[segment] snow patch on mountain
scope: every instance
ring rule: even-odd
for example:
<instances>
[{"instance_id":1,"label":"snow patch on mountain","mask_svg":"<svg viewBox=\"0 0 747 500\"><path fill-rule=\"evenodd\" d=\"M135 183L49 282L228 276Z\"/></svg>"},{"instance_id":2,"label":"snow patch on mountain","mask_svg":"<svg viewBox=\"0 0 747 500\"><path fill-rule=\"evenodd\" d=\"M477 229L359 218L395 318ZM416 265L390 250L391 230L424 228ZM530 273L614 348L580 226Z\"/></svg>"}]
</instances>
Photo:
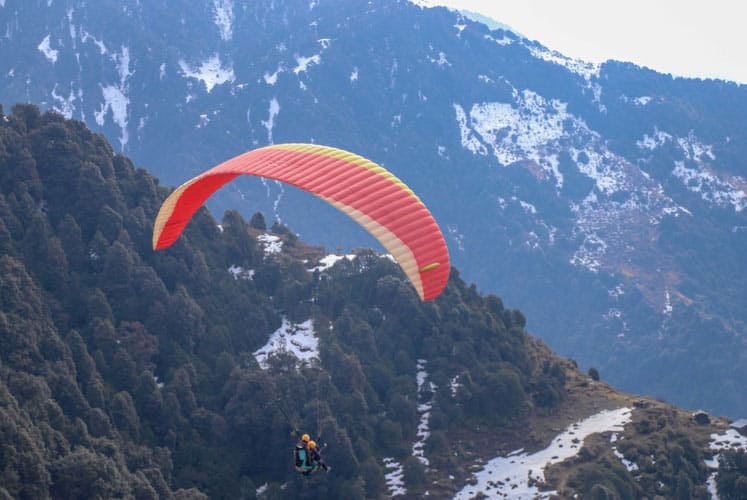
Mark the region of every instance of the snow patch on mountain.
<instances>
[{"instance_id":1,"label":"snow patch on mountain","mask_svg":"<svg viewBox=\"0 0 747 500\"><path fill-rule=\"evenodd\" d=\"M273 254L277 254L281 252L283 243L278 236L265 233L257 236L257 240L263 245L265 255L268 256Z\"/></svg>"},{"instance_id":2,"label":"snow patch on mountain","mask_svg":"<svg viewBox=\"0 0 747 500\"><path fill-rule=\"evenodd\" d=\"M438 55L438 58L429 57L430 62L435 64L442 68L447 66L451 66L451 64L448 60L445 53L441 51Z\"/></svg>"},{"instance_id":3,"label":"snow patch on mountain","mask_svg":"<svg viewBox=\"0 0 747 500\"><path fill-rule=\"evenodd\" d=\"M75 108L74 103L76 99L76 96L71 84L70 94L66 97L57 93L58 84L55 84L51 94L56 104L51 107L56 111L68 119L72 118Z\"/></svg>"},{"instance_id":4,"label":"snow patch on mountain","mask_svg":"<svg viewBox=\"0 0 747 500\"><path fill-rule=\"evenodd\" d=\"M494 37L490 35L485 35L484 38L493 42L499 45L504 46L512 44L514 40L504 34L502 38L499 39Z\"/></svg>"},{"instance_id":5,"label":"snow patch on mountain","mask_svg":"<svg viewBox=\"0 0 747 500\"><path fill-rule=\"evenodd\" d=\"M407 495L407 491L404 484L404 475L403 466L392 457L385 457L383 461L385 468L391 470L385 474L385 480L390 497Z\"/></svg>"},{"instance_id":6,"label":"snow patch on mountain","mask_svg":"<svg viewBox=\"0 0 747 500\"><path fill-rule=\"evenodd\" d=\"M570 261L571 264L585 268L592 272L597 273L602 267L603 261L608 249L607 243L595 232L585 235L579 248L574 253Z\"/></svg>"},{"instance_id":7,"label":"snow patch on mountain","mask_svg":"<svg viewBox=\"0 0 747 500\"><path fill-rule=\"evenodd\" d=\"M665 290L665 299L664 303L663 314L667 316L671 316L673 312L673 306L670 291L671 290L667 287Z\"/></svg>"},{"instance_id":8,"label":"snow patch on mountain","mask_svg":"<svg viewBox=\"0 0 747 500\"><path fill-rule=\"evenodd\" d=\"M127 81L133 74L130 68L130 55L128 46L122 46L120 53L115 53L110 56L112 60L116 63L116 67L119 78L119 82L115 84L105 85L101 86L104 101L101 105L98 111L94 112L95 121L99 126L103 126L110 110L113 122L120 128L120 135L119 139L121 148L123 151L128 144L129 138L128 125L130 100L127 94L129 90Z\"/></svg>"},{"instance_id":9,"label":"snow patch on mountain","mask_svg":"<svg viewBox=\"0 0 747 500\"><path fill-rule=\"evenodd\" d=\"M703 200L719 206L731 205L736 212L740 212L747 207L747 194L744 188L737 187L737 185L747 186L747 181L738 177L721 179L706 165L697 164L689 168L684 161L676 161L672 174L681 180L688 190L700 194Z\"/></svg>"},{"instance_id":10,"label":"snow patch on mountain","mask_svg":"<svg viewBox=\"0 0 747 500\"><path fill-rule=\"evenodd\" d=\"M226 83L231 83L235 81L234 71L232 65L224 66L221 61L220 55L216 53L206 60L200 63L199 67L192 67L187 62L182 59L178 63L183 75L187 78L195 79L201 81L205 86L208 94L218 85Z\"/></svg>"},{"instance_id":11,"label":"snow patch on mountain","mask_svg":"<svg viewBox=\"0 0 747 500\"><path fill-rule=\"evenodd\" d=\"M268 199L272 198L273 186L277 188L278 193L273 203L273 216L277 222L282 223L282 219L278 211L278 207L281 199L284 193L283 183L275 180L271 180L261 177L259 179L266 192L266 198ZM239 191L242 199L246 201L247 199L243 192Z\"/></svg>"},{"instance_id":12,"label":"snow patch on mountain","mask_svg":"<svg viewBox=\"0 0 747 500\"><path fill-rule=\"evenodd\" d=\"M99 48L100 55L104 55L108 53L107 47L103 41L99 40L88 32L82 29L81 39L83 43L90 41Z\"/></svg>"},{"instance_id":13,"label":"snow patch on mountain","mask_svg":"<svg viewBox=\"0 0 747 500\"><path fill-rule=\"evenodd\" d=\"M223 41L229 41L232 39L233 31L233 23L234 19L233 8L233 0L213 0L214 14L213 20L219 30L220 36Z\"/></svg>"},{"instance_id":14,"label":"snow patch on mountain","mask_svg":"<svg viewBox=\"0 0 747 500\"><path fill-rule=\"evenodd\" d=\"M260 122L265 126L268 134L268 144L273 144L273 135L274 121L278 114L280 110L280 105L277 98L273 98L270 102L268 112L268 120Z\"/></svg>"},{"instance_id":15,"label":"snow patch on mountain","mask_svg":"<svg viewBox=\"0 0 747 500\"><path fill-rule=\"evenodd\" d=\"M438 5L434 3L430 0L408 0L409 2L410 3L421 8L422 9L427 9L432 8L438 6Z\"/></svg>"},{"instance_id":16,"label":"snow patch on mountain","mask_svg":"<svg viewBox=\"0 0 747 500\"><path fill-rule=\"evenodd\" d=\"M528 45L527 48L533 56L539 59L565 67L572 72L582 76L585 80L589 81L593 77L599 77L601 68L601 63L591 63L576 59L570 58L556 51L553 51L541 46L532 45Z\"/></svg>"},{"instance_id":17,"label":"snow patch on mountain","mask_svg":"<svg viewBox=\"0 0 747 500\"><path fill-rule=\"evenodd\" d=\"M701 142L692 131L691 131L686 138L678 137L677 141L686 158L697 162L701 162L709 160L713 162L716 158L713 152L713 146Z\"/></svg>"},{"instance_id":18,"label":"snow patch on mountain","mask_svg":"<svg viewBox=\"0 0 747 500\"><path fill-rule=\"evenodd\" d=\"M617 338L625 338L630 331L628 323L626 319L623 311L617 308L611 308L602 316L607 322L612 323L619 329L616 335Z\"/></svg>"},{"instance_id":19,"label":"snow patch on mountain","mask_svg":"<svg viewBox=\"0 0 747 500\"><path fill-rule=\"evenodd\" d=\"M465 250L464 239L464 234L462 234L457 226L452 224L447 226L447 230L449 235L456 244L458 249L462 252L466 251Z\"/></svg>"},{"instance_id":20,"label":"snow patch on mountain","mask_svg":"<svg viewBox=\"0 0 747 500\"><path fill-rule=\"evenodd\" d=\"M273 86L277 83L278 77L280 73L284 72L284 68L282 66L278 66L274 73L270 74L269 72L265 72L264 76L263 77L266 84Z\"/></svg>"},{"instance_id":21,"label":"snow patch on mountain","mask_svg":"<svg viewBox=\"0 0 747 500\"><path fill-rule=\"evenodd\" d=\"M461 136L461 143L463 147L474 154L487 155L487 149L485 145L481 143L480 139L476 135L469 126L466 113L461 105L454 103L453 106L455 111L457 123Z\"/></svg>"},{"instance_id":22,"label":"snow patch on mountain","mask_svg":"<svg viewBox=\"0 0 747 500\"><path fill-rule=\"evenodd\" d=\"M319 260L319 265L309 269L309 272L316 272L314 271L322 272L328 270L334 266L338 262L346 259L349 261L355 260L356 256L355 254L337 255L333 254L329 254Z\"/></svg>"},{"instance_id":23,"label":"snow patch on mountain","mask_svg":"<svg viewBox=\"0 0 747 500\"><path fill-rule=\"evenodd\" d=\"M599 192L608 195L627 189L633 189L636 181L645 180L648 176L640 170L636 173L635 169L628 168L624 159L605 149L598 151L588 148L583 151L574 148L570 151L579 171L595 181L596 187ZM580 159L582 151L584 154L584 162Z\"/></svg>"},{"instance_id":24,"label":"snow patch on mountain","mask_svg":"<svg viewBox=\"0 0 747 500\"><path fill-rule=\"evenodd\" d=\"M427 360L423 359L418 359L416 376L418 400L423 400L425 395L430 394L430 397L424 402L418 404L417 410L420 416L420 420L417 429L417 436L418 440L412 445L412 455L418 459L423 465L428 466L430 462L424 455L425 442L430 436L429 424L433 402L437 386L428 380L429 376L426 370Z\"/></svg>"},{"instance_id":25,"label":"snow patch on mountain","mask_svg":"<svg viewBox=\"0 0 747 500\"><path fill-rule=\"evenodd\" d=\"M521 91L514 89L513 93L514 103L486 102L473 104L468 114L459 104L454 104L457 122L460 131L462 146L474 154L487 155L489 151L504 166L523 160L531 160L544 170L545 174L553 178L558 189L562 188L563 179L558 169L556 152L561 149L558 143L575 130L565 130L565 123L572 123L572 129L588 130L583 121L568 113L567 104L556 99L548 100L528 89Z\"/></svg>"},{"instance_id":26,"label":"snow patch on mountain","mask_svg":"<svg viewBox=\"0 0 747 500\"><path fill-rule=\"evenodd\" d=\"M305 73L312 65L316 65L320 64L321 60L320 54L316 54L308 57L300 56L295 56L296 66L292 70L297 76L301 73Z\"/></svg>"},{"instance_id":27,"label":"snow patch on mountain","mask_svg":"<svg viewBox=\"0 0 747 500\"><path fill-rule=\"evenodd\" d=\"M46 58L46 59L52 63L56 63L58 56L58 50L51 48L50 43L50 35L48 34L39 44L37 48Z\"/></svg>"},{"instance_id":28,"label":"snow patch on mountain","mask_svg":"<svg viewBox=\"0 0 747 500\"><path fill-rule=\"evenodd\" d=\"M588 127L584 120L568 112L567 103L554 99L547 99L533 91L514 89L512 102L492 102L474 103L467 112L460 104L453 104L462 147L475 155L494 156L501 165L519 164L528 169L538 180L553 183L559 193L566 181L559 167L561 153L568 153L579 172L594 181L594 186L583 201L569 203L575 222L572 236L580 245L570 258L572 264L598 272L615 256L624 255L631 235L640 233L641 227L657 225L663 217L685 211L665 194L663 186L635 164L609 150L599 134ZM656 130L653 136L645 136L638 144L643 149L652 150L670 139L669 135ZM706 157L709 150L706 146L690 145L691 153ZM528 243L532 248L538 242L532 238Z\"/></svg>"},{"instance_id":29,"label":"snow patch on mountain","mask_svg":"<svg viewBox=\"0 0 747 500\"><path fill-rule=\"evenodd\" d=\"M459 381L459 375L455 375L450 381L449 385L452 398L456 398L459 389L462 385Z\"/></svg>"},{"instance_id":30,"label":"snow patch on mountain","mask_svg":"<svg viewBox=\"0 0 747 500\"><path fill-rule=\"evenodd\" d=\"M66 18L68 22L68 31L73 44L73 48L76 48L76 41L77 37L76 28L73 23L73 19L74 9L70 6L66 11Z\"/></svg>"},{"instance_id":31,"label":"snow patch on mountain","mask_svg":"<svg viewBox=\"0 0 747 500\"><path fill-rule=\"evenodd\" d=\"M608 294L609 296L614 298L618 298L624 295L625 295L625 289L624 285L620 283L621 284L617 284L614 288L608 290Z\"/></svg>"},{"instance_id":32,"label":"snow patch on mountain","mask_svg":"<svg viewBox=\"0 0 747 500\"><path fill-rule=\"evenodd\" d=\"M453 26L457 31L457 37L459 38L461 37L461 33L467 28L467 26L463 21L463 20L462 16L458 16L458 20Z\"/></svg>"},{"instance_id":33,"label":"snow patch on mountain","mask_svg":"<svg viewBox=\"0 0 747 500\"><path fill-rule=\"evenodd\" d=\"M639 234L642 228L656 226L664 216L688 212L675 203L664 191L664 187L636 165L609 151L596 135L591 134L582 150L571 146L568 151L579 171L593 180L595 184L591 192L579 203L571 203L570 207L575 216L573 235L582 242L571 259L572 264L597 272L609 262L607 257L624 256L631 251L628 242L632 235Z\"/></svg>"},{"instance_id":34,"label":"snow patch on mountain","mask_svg":"<svg viewBox=\"0 0 747 500\"><path fill-rule=\"evenodd\" d=\"M556 241L556 237L558 232L558 228L552 225L550 225L540 220L540 224L545 230L547 235L547 239L550 246L554 245Z\"/></svg>"},{"instance_id":35,"label":"snow patch on mountain","mask_svg":"<svg viewBox=\"0 0 747 500\"><path fill-rule=\"evenodd\" d=\"M636 463L626 459L624 456L617 448L614 444L618 441L617 433L613 433L610 437L610 443L613 444L612 449L614 455L621 461L628 471L634 473L640 469Z\"/></svg>"},{"instance_id":36,"label":"snow patch on mountain","mask_svg":"<svg viewBox=\"0 0 747 500\"><path fill-rule=\"evenodd\" d=\"M652 151L673 140L672 135L662 131L658 130L658 128L655 128L653 133L650 137L648 134L644 134L643 138L637 141L637 145L639 148Z\"/></svg>"},{"instance_id":37,"label":"snow patch on mountain","mask_svg":"<svg viewBox=\"0 0 747 500\"><path fill-rule=\"evenodd\" d=\"M720 452L726 450L742 450L747 451L747 437L740 434L737 430L732 428L720 434L714 433L710 435L711 439L709 447L716 452L712 459L704 461L712 471L707 481L708 489L714 499L718 499L716 477L718 473Z\"/></svg>"},{"instance_id":38,"label":"snow patch on mountain","mask_svg":"<svg viewBox=\"0 0 747 500\"><path fill-rule=\"evenodd\" d=\"M596 81L592 82L588 82L587 88L592 92L593 97L592 102L596 103L598 107L600 113L605 114L607 113L607 109L605 105L601 103L601 98L603 90L601 85Z\"/></svg>"},{"instance_id":39,"label":"snow patch on mountain","mask_svg":"<svg viewBox=\"0 0 747 500\"><path fill-rule=\"evenodd\" d=\"M575 216L575 224L572 235L581 242L569 261L573 264L597 272L608 264L610 259L626 255L630 252L632 247L628 244L631 235L637 234L647 226L655 226L661 218L667 214L666 207L670 207L672 201L655 191L646 191L645 187L640 193L627 192L628 199L620 202L602 198L592 191L580 204L571 204L571 210Z\"/></svg>"},{"instance_id":40,"label":"snow patch on mountain","mask_svg":"<svg viewBox=\"0 0 747 500\"><path fill-rule=\"evenodd\" d=\"M252 280L254 276L255 272L254 270L247 270L241 266L233 265L228 268L228 272L233 276L234 280Z\"/></svg>"},{"instance_id":41,"label":"snow patch on mountain","mask_svg":"<svg viewBox=\"0 0 747 500\"><path fill-rule=\"evenodd\" d=\"M504 457L498 457L491 460L478 472L474 474L473 481L456 494L455 499L470 499L480 493L491 498L551 498L558 493L553 491L540 491L537 484L545 481L544 470L546 466L561 462L578 454L584 439L592 434L608 432L621 432L623 428L631 419L632 410L628 407L615 410L604 410L586 419L571 425L562 433L556 437L548 447L530 455L520 448Z\"/></svg>"},{"instance_id":42,"label":"snow patch on mountain","mask_svg":"<svg viewBox=\"0 0 747 500\"><path fill-rule=\"evenodd\" d=\"M300 364L312 365L320 361L319 354L318 339L313 327L313 320L309 319L301 323L293 323L283 316L281 327L272 333L266 344L252 354L262 369L268 369L268 358L274 354L287 353L297 358Z\"/></svg>"},{"instance_id":43,"label":"snow patch on mountain","mask_svg":"<svg viewBox=\"0 0 747 500\"><path fill-rule=\"evenodd\" d=\"M624 94L619 96L619 100L626 103L631 103L638 107L645 107L656 99L650 96L646 96L630 97Z\"/></svg>"},{"instance_id":44,"label":"snow patch on mountain","mask_svg":"<svg viewBox=\"0 0 747 500\"><path fill-rule=\"evenodd\" d=\"M513 201L518 201L518 202L524 211L524 212L528 214L535 215L537 214L537 210L535 206L532 204L528 202L519 199L515 197L511 197Z\"/></svg>"},{"instance_id":45,"label":"snow patch on mountain","mask_svg":"<svg viewBox=\"0 0 747 500\"><path fill-rule=\"evenodd\" d=\"M199 129L199 128L203 128L209 124L210 120L208 114L200 114L198 123L195 127Z\"/></svg>"},{"instance_id":46,"label":"snow patch on mountain","mask_svg":"<svg viewBox=\"0 0 747 500\"><path fill-rule=\"evenodd\" d=\"M129 47L122 45L120 54L115 54L111 56L116 64L118 74L120 78L120 86L124 87L126 82L133 74L130 68L130 54Z\"/></svg>"},{"instance_id":47,"label":"snow patch on mountain","mask_svg":"<svg viewBox=\"0 0 747 500\"><path fill-rule=\"evenodd\" d=\"M736 212L740 212L747 207L747 180L737 176L731 177L724 175L717 175L712 165L717 159L713 151L713 146L702 142L692 131L685 137L676 137L655 128L652 136L645 134L643 138L637 141L637 146L644 150L653 151L667 144L675 144L681 152L684 159L675 161L672 175L680 180L689 191L700 194L703 200L714 205L724 207L730 205Z\"/></svg>"}]
</instances>

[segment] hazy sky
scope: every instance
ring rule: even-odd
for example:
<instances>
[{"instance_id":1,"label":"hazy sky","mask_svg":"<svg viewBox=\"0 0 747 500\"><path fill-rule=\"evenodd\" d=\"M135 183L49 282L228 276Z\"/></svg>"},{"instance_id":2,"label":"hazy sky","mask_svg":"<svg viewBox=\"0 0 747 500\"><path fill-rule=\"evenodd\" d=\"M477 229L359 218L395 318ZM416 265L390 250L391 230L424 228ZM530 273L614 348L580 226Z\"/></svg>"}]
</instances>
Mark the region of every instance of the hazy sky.
<instances>
[{"instance_id":1,"label":"hazy sky","mask_svg":"<svg viewBox=\"0 0 747 500\"><path fill-rule=\"evenodd\" d=\"M747 84L747 3L739 0L461 0L430 0L429 4L446 5L478 12L510 26L521 34L565 55L591 62L600 62L611 59L631 62L677 76L691 76L705 78L721 78Z\"/></svg>"}]
</instances>

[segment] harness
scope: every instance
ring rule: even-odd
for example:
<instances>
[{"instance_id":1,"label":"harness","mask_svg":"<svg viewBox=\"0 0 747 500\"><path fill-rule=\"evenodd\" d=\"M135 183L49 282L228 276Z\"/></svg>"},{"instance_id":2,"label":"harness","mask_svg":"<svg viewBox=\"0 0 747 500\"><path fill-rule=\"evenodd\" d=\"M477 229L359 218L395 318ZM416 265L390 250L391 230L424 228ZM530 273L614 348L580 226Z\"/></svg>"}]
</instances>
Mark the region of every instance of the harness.
<instances>
[{"instance_id":1,"label":"harness","mask_svg":"<svg viewBox=\"0 0 747 500\"><path fill-rule=\"evenodd\" d=\"M294 450L294 459L296 470L300 472L304 472L312 470L314 466L310 463L308 451L304 447L297 445Z\"/></svg>"}]
</instances>

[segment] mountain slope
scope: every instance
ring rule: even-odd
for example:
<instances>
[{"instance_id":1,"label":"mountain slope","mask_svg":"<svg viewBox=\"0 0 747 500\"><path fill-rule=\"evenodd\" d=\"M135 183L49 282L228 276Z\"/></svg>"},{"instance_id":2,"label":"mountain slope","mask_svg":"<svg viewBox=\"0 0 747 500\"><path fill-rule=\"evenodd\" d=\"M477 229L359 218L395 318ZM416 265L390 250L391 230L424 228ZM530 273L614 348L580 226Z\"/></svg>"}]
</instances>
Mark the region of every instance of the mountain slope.
<instances>
[{"instance_id":1,"label":"mountain slope","mask_svg":"<svg viewBox=\"0 0 747 500\"><path fill-rule=\"evenodd\" d=\"M723 457L718 483L722 492L736 491L745 473L738 464L746 444L723 418L697 423L689 413L668 405L621 394L587 376L525 332L522 312L504 308L498 296L482 296L454 273L442 298L423 304L392 261L368 250L337 259L302 243L286 227L275 224L269 233L259 213L248 224L235 212L226 213L220 225L202 209L172 249L155 253L149 248L153 217L168 191L80 123L19 104L9 116L0 111L0 289L0 428L3 438L0 490L6 497L71 498L91 496L153 498L363 498L473 495L496 487L481 483L480 469L493 470L487 460L523 447L529 454L546 447L563 428L581 420L568 446L578 449L525 487L585 496L601 490L627 498L678 493L707 497L707 481L715 486L717 453ZM294 472L290 459L294 426L313 433L326 443L325 460L335 468L331 474L316 474L306 483ZM607 409L616 409L618 424L580 431Z\"/></svg>"},{"instance_id":2,"label":"mountain slope","mask_svg":"<svg viewBox=\"0 0 747 500\"><path fill-rule=\"evenodd\" d=\"M744 293L746 283L745 158L747 93L743 86L719 81L676 79L628 64L609 62L600 66L571 60L508 31L492 30L444 8L425 9L404 1L260 1L248 6L229 1L179 2L102 2L94 8L85 2L26 2L6 0L0 12L5 33L0 50L0 86L6 105L26 99L84 121L169 184L177 184L217 162L254 147L279 142L317 142L352 150L383 164L416 190L446 229L453 260L466 278L528 313L531 328L557 350L587 367L594 366L621 388L739 417L747 412L738 381L747 378ZM289 225L308 242L343 248L376 245L366 233L323 203L276 183L243 180L229 188L210 205L216 213L235 207L247 216L259 210Z\"/></svg>"}]
</instances>

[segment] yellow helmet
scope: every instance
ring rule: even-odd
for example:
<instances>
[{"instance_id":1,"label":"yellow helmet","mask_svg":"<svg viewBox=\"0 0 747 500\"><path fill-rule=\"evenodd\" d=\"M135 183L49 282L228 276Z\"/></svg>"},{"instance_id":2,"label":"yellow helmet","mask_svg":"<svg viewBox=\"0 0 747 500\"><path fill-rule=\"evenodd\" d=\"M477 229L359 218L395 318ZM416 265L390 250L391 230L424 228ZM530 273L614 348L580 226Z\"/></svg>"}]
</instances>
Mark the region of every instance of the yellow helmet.
<instances>
[{"instance_id":1,"label":"yellow helmet","mask_svg":"<svg viewBox=\"0 0 747 500\"><path fill-rule=\"evenodd\" d=\"M301 441L308 443L310 440L310 436L307 434L303 434L301 437Z\"/></svg>"},{"instance_id":2,"label":"yellow helmet","mask_svg":"<svg viewBox=\"0 0 747 500\"><path fill-rule=\"evenodd\" d=\"M316 447L316 442L312 440L311 439L308 443L308 447L311 449L315 449Z\"/></svg>"}]
</instances>

